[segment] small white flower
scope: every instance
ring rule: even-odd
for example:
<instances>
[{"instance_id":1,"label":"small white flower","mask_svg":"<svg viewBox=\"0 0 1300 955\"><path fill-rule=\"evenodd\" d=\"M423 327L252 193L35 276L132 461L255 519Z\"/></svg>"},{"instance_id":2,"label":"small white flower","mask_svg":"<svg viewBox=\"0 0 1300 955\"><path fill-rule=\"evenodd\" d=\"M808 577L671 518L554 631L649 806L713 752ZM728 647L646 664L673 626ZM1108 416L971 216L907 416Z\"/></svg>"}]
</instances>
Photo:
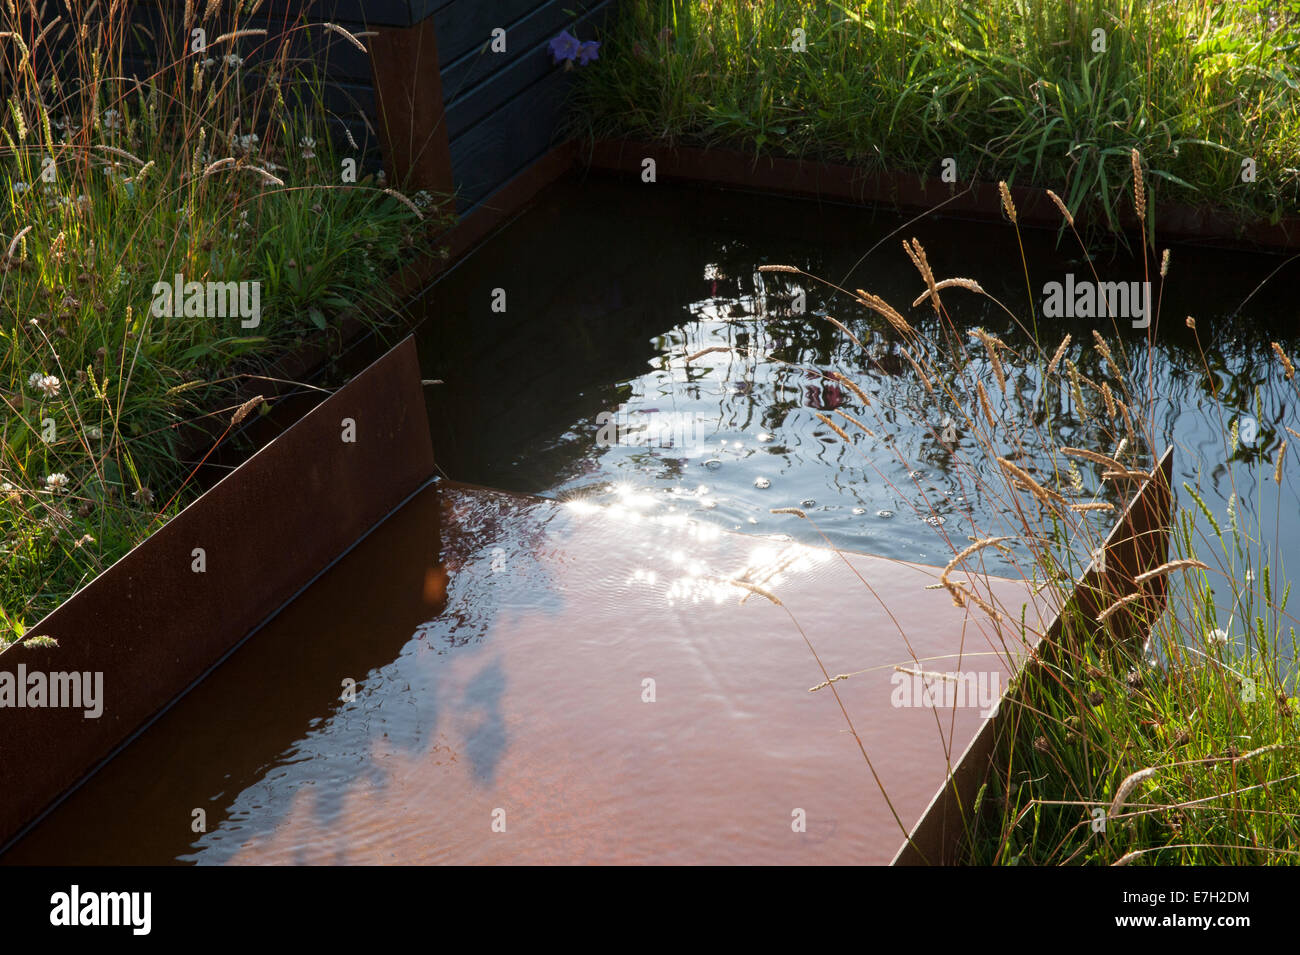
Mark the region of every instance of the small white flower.
<instances>
[{"instance_id":1,"label":"small white flower","mask_svg":"<svg viewBox=\"0 0 1300 955\"><path fill-rule=\"evenodd\" d=\"M107 109L102 116L102 123L104 128L111 131L122 128L122 120L121 115L116 109Z\"/></svg>"},{"instance_id":2,"label":"small white flower","mask_svg":"<svg viewBox=\"0 0 1300 955\"><path fill-rule=\"evenodd\" d=\"M302 159L307 160L317 157L314 149L316 142L313 138L304 136L301 140L299 145L302 149Z\"/></svg>"},{"instance_id":3,"label":"small white flower","mask_svg":"<svg viewBox=\"0 0 1300 955\"><path fill-rule=\"evenodd\" d=\"M6 493L6 494L15 490L14 486L9 482L3 482L0 486L0 492Z\"/></svg>"},{"instance_id":4,"label":"small white flower","mask_svg":"<svg viewBox=\"0 0 1300 955\"><path fill-rule=\"evenodd\" d=\"M1221 628L1214 628L1208 635L1207 640L1211 645L1222 646L1226 646L1229 641L1229 637L1226 631Z\"/></svg>"},{"instance_id":5,"label":"small white flower","mask_svg":"<svg viewBox=\"0 0 1300 955\"><path fill-rule=\"evenodd\" d=\"M133 493L132 497L146 505L152 504L154 498L153 492L147 487L141 487Z\"/></svg>"},{"instance_id":6,"label":"small white flower","mask_svg":"<svg viewBox=\"0 0 1300 955\"><path fill-rule=\"evenodd\" d=\"M91 426L87 428L87 436L93 440L98 440L102 438L102 430L96 426Z\"/></svg>"},{"instance_id":7,"label":"small white flower","mask_svg":"<svg viewBox=\"0 0 1300 955\"><path fill-rule=\"evenodd\" d=\"M30 187L28 183L20 181L13 183L12 187L14 194L21 195L28 191Z\"/></svg>"},{"instance_id":8,"label":"small white flower","mask_svg":"<svg viewBox=\"0 0 1300 955\"><path fill-rule=\"evenodd\" d=\"M66 487L69 482L67 475L61 472L56 472L47 475L44 482L47 489L53 492L57 492Z\"/></svg>"},{"instance_id":9,"label":"small white flower","mask_svg":"<svg viewBox=\"0 0 1300 955\"><path fill-rule=\"evenodd\" d=\"M55 376L38 373L33 373L28 380L29 387L34 390L42 392L46 397L57 397L60 393L62 385L60 379Z\"/></svg>"},{"instance_id":10,"label":"small white flower","mask_svg":"<svg viewBox=\"0 0 1300 955\"><path fill-rule=\"evenodd\" d=\"M224 62L226 66L237 70L243 63L243 59L236 54L232 53L224 55Z\"/></svg>"},{"instance_id":11,"label":"small white flower","mask_svg":"<svg viewBox=\"0 0 1300 955\"><path fill-rule=\"evenodd\" d=\"M209 57L203 60L201 64L203 68L207 68L213 66L216 62L215 58Z\"/></svg>"}]
</instances>

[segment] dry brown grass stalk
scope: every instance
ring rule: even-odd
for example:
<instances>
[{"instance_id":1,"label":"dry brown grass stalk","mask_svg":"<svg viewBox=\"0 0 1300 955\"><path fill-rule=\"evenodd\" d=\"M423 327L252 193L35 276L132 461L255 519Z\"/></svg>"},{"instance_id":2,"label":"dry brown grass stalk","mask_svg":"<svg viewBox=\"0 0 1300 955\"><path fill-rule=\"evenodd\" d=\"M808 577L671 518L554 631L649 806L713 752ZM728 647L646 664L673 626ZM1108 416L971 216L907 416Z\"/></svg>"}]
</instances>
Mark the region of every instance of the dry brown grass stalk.
<instances>
[{"instance_id":1,"label":"dry brown grass stalk","mask_svg":"<svg viewBox=\"0 0 1300 955\"><path fill-rule=\"evenodd\" d=\"M925 281L929 291L930 300L936 314L940 314L942 306L938 291L938 286L928 262L924 249L916 238L912 238L910 247L908 241L904 240L903 245L905 250Z\"/></svg>"},{"instance_id":2,"label":"dry brown grass stalk","mask_svg":"<svg viewBox=\"0 0 1300 955\"><path fill-rule=\"evenodd\" d=\"M231 428L238 427L241 422L256 408L264 401L264 396L260 394L241 404L232 417L231 424Z\"/></svg>"},{"instance_id":3,"label":"dry brown grass stalk","mask_svg":"<svg viewBox=\"0 0 1300 955\"><path fill-rule=\"evenodd\" d=\"M876 437L874 432L857 418L840 408L836 408L836 412L849 421L872 438Z\"/></svg>"},{"instance_id":4,"label":"dry brown grass stalk","mask_svg":"<svg viewBox=\"0 0 1300 955\"><path fill-rule=\"evenodd\" d=\"M886 319L900 334L909 337L915 337L917 334L915 330L900 313L881 297L868 292L862 289L857 289L856 294L860 303L876 312Z\"/></svg>"},{"instance_id":5,"label":"dry brown grass stalk","mask_svg":"<svg viewBox=\"0 0 1300 955\"><path fill-rule=\"evenodd\" d=\"M820 412L815 412L816 417L829 427L847 443L852 444L851 439L848 434L826 415Z\"/></svg>"},{"instance_id":6,"label":"dry brown grass stalk","mask_svg":"<svg viewBox=\"0 0 1300 955\"><path fill-rule=\"evenodd\" d=\"M1047 367L1046 372L1049 375L1054 374L1060 361L1064 355L1066 350L1071 342L1072 335L1067 334L1058 347Z\"/></svg>"},{"instance_id":7,"label":"dry brown grass stalk","mask_svg":"<svg viewBox=\"0 0 1300 955\"><path fill-rule=\"evenodd\" d=\"M839 372L831 372L830 377L834 380L843 384L848 388L862 401L864 405L871 405L871 401L869 397L861 387L853 380L847 376Z\"/></svg>"},{"instance_id":8,"label":"dry brown grass stalk","mask_svg":"<svg viewBox=\"0 0 1300 955\"><path fill-rule=\"evenodd\" d=\"M1004 211L1013 224L1018 224L1018 215L1008 186L1005 181L1000 181L998 185L1001 201Z\"/></svg>"},{"instance_id":9,"label":"dry brown grass stalk","mask_svg":"<svg viewBox=\"0 0 1300 955\"><path fill-rule=\"evenodd\" d=\"M1168 562L1134 577L1134 582L1139 584L1147 581L1179 570L1192 569L1210 570L1209 566L1197 559L1179 559Z\"/></svg>"},{"instance_id":10,"label":"dry brown grass stalk","mask_svg":"<svg viewBox=\"0 0 1300 955\"><path fill-rule=\"evenodd\" d=\"M1135 203L1138 216L1141 221L1145 223L1147 206L1145 183L1142 168L1140 152L1134 147L1131 152L1131 162L1134 178Z\"/></svg>"},{"instance_id":11,"label":"dry brown grass stalk","mask_svg":"<svg viewBox=\"0 0 1300 955\"><path fill-rule=\"evenodd\" d=\"M1285 378L1290 381L1296 374L1296 370L1291 360L1279 342L1272 342L1271 347L1283 365L1286 372Z\"/></svg>"},{"instance_id":12,"label":"dry brown grass stalk","mask_svg":"<svg viewBox=\"0 0 1300 955\"><path fill-rule=\"evenodd\" d=\"M1043 503L1059 505L1063 507L1068 506L1069 502L1059 493L1040 484L1026 471L1014 463L1003 457L997 457L998 462L1004 470L1024 486L1032 495Z\"/></svg>"},{"instance_id":13,"label":"dry brown grass stalk","mask_svg":"<svg viewBox=\"0 0 1300 955\"><path fill-rule=\"evenodd\" d=\"M1073 228L1075 224L1073 215L1069 209L1056 193L1050 189L1046 191L1049 198L1054 202L1069 225Z\"/></svg>"},{"instance_id":14,"label":"dry brown grass stalk","mask_svg":"<svg viewBox=\"0 0 1300 955\"><path fill-rule=\"evenodd\" d=\"M957 287L981 294L986 294L978 282L972 279L958 277L946 279L937 282L935 288L941 290L952 287ZM912 302L914 308L930 297L932 291L928 289Z\"/></svg>"},{"instance_id":15,"label":"dry brown grass stalk","mask_svg":"<svg viewBox=\"0 0 1300 955\"><path fill-rule=\"evenodd\" d=\"M1098 614L1096 618L1097 622L1104 622L1111 616L1130 604L1147 595L1141 592L1130 594L1117 600Z\"/></svg>"},{"instance_id":16,"label":"dry brown grass stalk","mask_svg":"<svg viewBox=\"0 0 1300 955\"><path fill-rule=\"evenodd\" d=\"M1143 781L1155 775L1158 771L1158 767L1148 767L1131 774L1123 780L1108 810L1108 816L1115 817L1119 815L1133 790Z\"/></svg>"}]
</instances>

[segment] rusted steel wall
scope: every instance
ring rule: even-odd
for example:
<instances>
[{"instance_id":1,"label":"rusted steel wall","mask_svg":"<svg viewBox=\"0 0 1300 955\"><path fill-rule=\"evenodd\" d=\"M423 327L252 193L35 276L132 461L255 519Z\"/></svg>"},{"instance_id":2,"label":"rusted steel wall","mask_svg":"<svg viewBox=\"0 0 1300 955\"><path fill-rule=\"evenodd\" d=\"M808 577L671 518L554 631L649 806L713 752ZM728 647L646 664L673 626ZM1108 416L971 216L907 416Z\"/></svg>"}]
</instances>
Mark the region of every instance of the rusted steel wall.
<instances>
[{"instance_id":1,"label":"rusted steel wall","mask_svg":"<svg viewBox=\"0 0 1300 955\"><path fill-rule=\"evenodd\" d=\"M859 167L806 160L755 156L748 153L719 148L672 147L629 140L600 141L581 153L592 168L641 174L644 159L655 159L657 177L675 178L831 200L883 204L911 210L931 210L949 215L964 215L994 220L1004 216L996 183L948 183L911 173L870 172ZM1237 222L1216 211L1161 203L1153 212L1156 233L1164 239L1217 239L1226 242L1241 241L1279 249L1300 248L1300 217L1285 218L1276 224ZM1062 226L1061 213L1042 188L1010 186L1021 224L1054 228ZM1120 213L1119 220L1124 229L1133 230L1140 226L1131 209Z\"/></svg>"},{"instance_id":2,"label":"rusted steel wall","mask_svg":"<svg viewBox=\"0 0 1300 955\"><path fill-rule=\"evenodd\" d=\"M15 645L0 654L0 689L23 673L30 688L36 673L102 674L102 715L87 718L84 707L0 707L0 848L208 672L262 622L433 475L434 463L414 340L407 338L30 630L28 634L54 637L57 648Z\"/></svg>"},{"instance_id":3,"label":"rusted steel wall","mask_svg":"<svg viewBox=\"0 0 1300 955\"><path fill-rule=\"evenodd\" d=\"M1094 560L1084 574L1069 603L1047 630L1046 643L1050 648L1066 638L1066 621L1076 608L1085 620L1095 621L1097 614L1119 597L1139 590L1148 596L1109 617L1102 626L1115 639L1131 639L1143 633L1163 606L1167 595L1164 576L1138 586L1134 578L1168 560L1172 518L1172 496L1173 446L1165 450L1150 479L1141 486L1106 539L1103 560ZM1005 713L1000 709L981 728L953 766L948 782L935 796L895 858L894 865L953 864L977 790L986 778L998 733L1004 729Z\"/></svg>"}]
</instances>

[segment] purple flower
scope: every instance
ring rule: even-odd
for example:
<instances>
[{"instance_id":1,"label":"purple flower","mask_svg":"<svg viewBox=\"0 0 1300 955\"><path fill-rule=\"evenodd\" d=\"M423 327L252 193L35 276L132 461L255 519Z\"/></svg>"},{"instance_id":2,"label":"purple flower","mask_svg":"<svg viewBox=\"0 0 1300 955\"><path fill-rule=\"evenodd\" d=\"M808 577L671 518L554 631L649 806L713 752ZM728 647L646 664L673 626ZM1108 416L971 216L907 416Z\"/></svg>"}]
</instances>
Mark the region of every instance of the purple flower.
<instances>
[{"instance_id":1,"label":"purple flower","mask_svg":"<svg viewBox=\"0 0 1300 955\"><path fill-rule=\"evenodd\" d=\"M551 40L549 46L556 64L564 60L571 61L577 57L584 46L566 30Z\"/></svg>"},{"instance_id":2,"label":"purple flower","mask_svg":"<svg viewBox=\"0 0 1300 955\"><path fill-rule=\"evenodd\" d=\"M598 59L600 43L599 41L587 41L580 44L578 51L578 62L580 66L584 66L594 60Z\"/></svg>"}]
</instances>

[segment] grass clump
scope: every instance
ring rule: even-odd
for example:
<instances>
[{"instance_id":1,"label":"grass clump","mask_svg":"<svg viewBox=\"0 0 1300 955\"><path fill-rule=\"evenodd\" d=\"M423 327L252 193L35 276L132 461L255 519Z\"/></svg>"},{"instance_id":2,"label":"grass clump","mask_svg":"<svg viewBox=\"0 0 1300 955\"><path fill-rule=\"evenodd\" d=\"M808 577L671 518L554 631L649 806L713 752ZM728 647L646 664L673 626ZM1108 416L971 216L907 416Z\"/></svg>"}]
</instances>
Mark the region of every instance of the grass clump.
<instances>
[{"instance_id":1,"label":"grass clump","mask_svg":"<svg viewBox=\"0 0 1300 955\"><path fill-rule=\"evenodd\" d=\"M375 317L384 305L383 281L419 237L432 235L431 196L408 199L354 168L363 156L324 105L316 63L291 56L292 45L316 26L290 24L279 37L241 27L243 5L193 7L163 36L141 36L129 17L132 4L68 2L59 6L6 5L0 12L0 74L7 97L0 120L0 316L0 645L13 639L164 522L192 496L185 453L209 415L231 415L235 386L262 373L288 350L309 344L338 345L337 320L346 313ZM182 282L224 283L253 311L219 307L167 308L159 289ZM143 78L133 54L152 46L162 66ZM196 28L206 31L206 44L190 42Z\"/></svg>"},{"instance_id":2,"label":"grass clump","mask_svg":"<svg viewBox=\"0 0 1300 955\"><path fill-rule=\"evenodd\" d=\"M1273 220L1296 211L1300 197L1300 4L1293 0L1146 2L1115 0L962 3L957 0L820 0L800 4L745 0L634 0L621 6L596 65L584 71L574 102L573 126L591 137L625 136L847 162L874 169L939 175L944 159L954 159L958 183L979 179L1060 188L1070 209L1114 228L1133 181L1127 157L1138 148L1164 200L1217 205L1249 218ZM1254 175L1246 181L1243 163L1249 160Z\"/></svg>"}]
</instances>

